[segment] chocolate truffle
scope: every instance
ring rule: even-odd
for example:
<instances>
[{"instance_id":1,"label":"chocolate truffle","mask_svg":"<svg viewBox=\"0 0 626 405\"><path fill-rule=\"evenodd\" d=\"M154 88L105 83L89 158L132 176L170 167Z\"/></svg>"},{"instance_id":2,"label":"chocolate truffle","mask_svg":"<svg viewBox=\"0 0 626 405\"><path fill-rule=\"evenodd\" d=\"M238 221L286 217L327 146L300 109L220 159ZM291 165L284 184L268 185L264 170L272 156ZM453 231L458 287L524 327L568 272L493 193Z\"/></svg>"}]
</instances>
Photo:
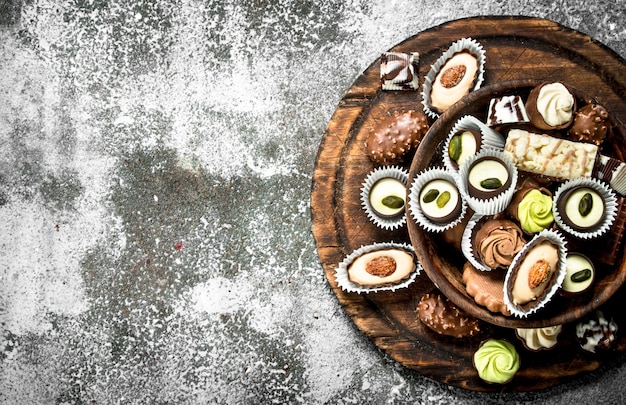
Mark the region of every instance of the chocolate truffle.
<instances>
[{"instance_id":1,"label":"chocolate truffle","mask_svg":"<svg viewBox=\"0 0 626 405\"><path fill-rule=\"evenodd\" d=\"M393 114L378 121L371 131L365 143L366 152L369 157L375 164L384 165L389 165L402 162L408 153L416 149L429 127L428 119L423 113L416 111L409 111L405 112L394 112Z\"/></svg>"},{"instance_id":2,"label":"chocolate truffle","mask_svg":"<svg viewBox=\"0 0 626 405\"><path fill-rule=\"evenodd\" d=\"M568 127L571 123L573 119L575 108L575 98L567 87L563 84L559 82L553 83L544 83L532 89L528 97L526 104L526 110L531 123L536 127L543 130L560 129Z\"/></svg>"},{"instance_id":3,"label":"chocolate truffle","mask_svg":"<svg viewBox=\"0 0 626 405\"><path fill-rule=\"evenodd\" d=\"M598 104L588 104L576 111L573 124L569 131L569 135L572 140L593 143L597 145L601 144L605 138L609 127L609 115L606 109L602 106Z\"/></svg>"},{"instance_id":4,"label":"chocolate truffle","mask_svg":"<svg viewBox=\"0 0 626 405\"><path fill-rule=\"evenodd\" d=\"M594 353L603 352L610 350L616 342L616 337L618 329L617 324L612 320L607 320L602 311L597 310L594 315L584 321L579 322L576 326L576 336L579 343L584 350Z\"/></svg>"},{"instance_id":5,"label":"chocolate truffle","mask_svg":"<svg viewBox=\"0 0 626 405\"><path fill-rule=\"evenodd\" d=\"M420 301L417 308L419 320L436 333L458 338L472 336L476 335L480 330L479 321L465 313L444 296L438 293L430 293L423 296Z\"/></svg>"}]
</instances>

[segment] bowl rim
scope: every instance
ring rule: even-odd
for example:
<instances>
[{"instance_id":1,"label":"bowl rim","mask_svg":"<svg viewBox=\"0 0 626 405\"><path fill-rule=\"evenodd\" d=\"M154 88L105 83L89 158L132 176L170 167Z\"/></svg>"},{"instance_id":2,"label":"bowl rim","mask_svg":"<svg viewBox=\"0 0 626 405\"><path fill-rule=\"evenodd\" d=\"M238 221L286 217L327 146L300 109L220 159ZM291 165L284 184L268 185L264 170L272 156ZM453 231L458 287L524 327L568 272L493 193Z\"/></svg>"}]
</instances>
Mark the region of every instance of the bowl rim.
<instances>
[{"instance_id":1,"label":"bowl rim","mask_svg":"<svg viewBox=\"0 0 626 405\"><path fill-rule=\"evenodd\" d=\"M473 298L466 292L463 284L446 276L441 270L442 265L451 265L444 262L432 240L434 236L430 236L407 214L407 225L410 241L425 272L438 289L455 304L469 314L488 323L505 328L533 328L553 326L576 321L591 313L607 301L622 285L626 280L626 249L617 259L611 274L606 275L613 278L607 287L588 297L587 304L576 306L574 310L565 306L556 312L548 306L526 318L518 318L493 312L475 302ZM529 78L501 82L485 86L468 94L443 113L431 126L418 147L409 169L409 185L417 174L432 165L433 152L445 141L447 134L446 128L453 126L455 121L468 113L472 106L484 102L488 104L491 98L513 94L527 94L529 90L547 81L543 79ZM589 102L595 102L597 98L588 95L564 82L576 98ZM609 120L612 116L609 106L604 106L609 112ZM444 249L455 249L450 245L444 245ZM407 186L407 199L410 190ZM616 127L615 122L611 121L613 127Z\"/></svg>"}]
</instances>

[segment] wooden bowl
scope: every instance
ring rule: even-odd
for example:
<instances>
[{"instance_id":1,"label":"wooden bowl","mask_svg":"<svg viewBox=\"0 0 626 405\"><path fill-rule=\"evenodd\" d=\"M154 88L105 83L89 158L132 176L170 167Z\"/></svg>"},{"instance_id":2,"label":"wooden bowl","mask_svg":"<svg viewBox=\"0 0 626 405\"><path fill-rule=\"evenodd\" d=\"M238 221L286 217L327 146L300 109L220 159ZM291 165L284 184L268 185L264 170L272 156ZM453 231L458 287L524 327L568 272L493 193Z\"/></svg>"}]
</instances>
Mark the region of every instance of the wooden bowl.
<instances>
[{"instance_id":1,"label":"wooden bowl","mask_svg":"<svg viewBox=\"0 0 626 405\"><path fill-rule=\"evenodd\" d=\"M587 293L571 298L564 298L557 293L546 306L524 319L492 312L485 307L478 305L466 291L462 276L462 269L466 260L461 252L444 240L440 234L426 232L415 221L407 208L407 224L411 242L424 269L431 280L450 300L470 314L486 322L499 326L513 328L521 328L542 327L573 322L585 316L605 302L622 286L626 277L626 262L624 252L622 247L613 267L606 265L597 275L594 286ZM525 101L531 89L540 84L542 80L530 79L522 79L487 86L469 94L453 106L435 121L422 141L411 164L409 175L409 183L425 169L434 165L444 166L441 159L441 150L448 133L459 118L469 114L486 123L488 106L491 99L498 96L519 95ZM609 155L622 159L626 152L626 144L623 127L612 122L611 134L605 141L601 150L602 154ZM571 87L579 107L600 96L598 95L588 96ZM600 99L596 101L605 107L611 116L611 105L604 105ZM537 130L533 132L546 133L546 131Z\"/></svg>"}]
</instances>

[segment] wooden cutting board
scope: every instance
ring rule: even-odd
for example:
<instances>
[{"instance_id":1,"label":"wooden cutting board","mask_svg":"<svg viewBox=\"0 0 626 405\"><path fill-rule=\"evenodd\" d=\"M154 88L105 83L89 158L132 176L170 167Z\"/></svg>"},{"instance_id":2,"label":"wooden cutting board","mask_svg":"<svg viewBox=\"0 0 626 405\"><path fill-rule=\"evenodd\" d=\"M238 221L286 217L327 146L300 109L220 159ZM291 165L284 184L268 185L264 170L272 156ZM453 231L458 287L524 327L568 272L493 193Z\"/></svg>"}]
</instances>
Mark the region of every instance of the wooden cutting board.
<instances>
[{"instance_id":1,"label":"wooden cutting board","mask_svg":"<svg viewBox=\"0 0 626 405\"><path fill-rule=\"evenodd\" d=\"M582 351L574 337L574 324L565 324L557 346L548 352L533 353L524 348L512 329L483 324L482 333L472 338L457 339L438 335L421 324L416 315L417 304L423 295L436 289L424 271L409 288L399 291L362 295L344 292L336 285L334 269L348 254L362 246L378 242L411 242L406 227L393 231L383 231L370 222L360 205L360 189L363 181L374 167L364 151L364 142L372 125L390 111L411 109L422 110L421 95L416 91L381 91L379 75L380 60L376 59L345 93L327 127L320 145L313 176L311 199L312 229L323 270L339 302L358 328L379 348L401 364L425 376L443 383L475 391L524 391L544 389L571 380L577 376L597 369L616 354L597 355ZM596 95L599 101L610 109L613 118L621 127L626 120L626 64L620 56L588 36L547 20L522 17L478 17L449 22L420 33L393 47L391 51L420 53L419 75L421 84L432 63L455 41L464 37L473 37L485 48L487 61L484 86L511 80L531 78L566 82L586 93ZM492 338L505 338L515 344L521 357L521 368L513 380L504 386L484 383L478 376L472 364L472 356L483 339ZM610 316L626 331L626 318L619 309L626 303L623 289L601 308ZM626 336L620 339L615 350L620 353L626 351ZM403 166L408 169L412 161L408 158Z\"/></svg>"}]
</instances>

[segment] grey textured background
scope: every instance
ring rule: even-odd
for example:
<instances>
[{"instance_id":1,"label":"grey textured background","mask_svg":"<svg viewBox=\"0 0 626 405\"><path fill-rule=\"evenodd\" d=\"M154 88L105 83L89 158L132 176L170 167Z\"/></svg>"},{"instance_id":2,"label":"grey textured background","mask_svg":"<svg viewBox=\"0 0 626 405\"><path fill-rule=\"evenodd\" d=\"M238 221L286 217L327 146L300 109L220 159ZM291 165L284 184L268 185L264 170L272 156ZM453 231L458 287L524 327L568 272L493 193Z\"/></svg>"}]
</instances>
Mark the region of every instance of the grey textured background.
<instances>
[{"instance_id":1,"label":"grey textured background","mask_svg":"<svg viewBox=\"0 0 626 405\"><path fill-rule=\"evenodd\" d=\"M626 5L624 1L456 1L365 1L23 0L0 0L0 401L4 404L231 404L282 403L341 404L423 403L432 404L546 403L624 403L626 387L626 359L618 358L593 374L547 391L517 394L478 394L441 385L402 367L381 353L354 327L337 302L324 277L310 230L310 185L317 149L326 125L345 90L380 53L416 33L449 20L476 15L522 14L547 18L588 34L626 57Z\"/></svg>"}]
</instances>

